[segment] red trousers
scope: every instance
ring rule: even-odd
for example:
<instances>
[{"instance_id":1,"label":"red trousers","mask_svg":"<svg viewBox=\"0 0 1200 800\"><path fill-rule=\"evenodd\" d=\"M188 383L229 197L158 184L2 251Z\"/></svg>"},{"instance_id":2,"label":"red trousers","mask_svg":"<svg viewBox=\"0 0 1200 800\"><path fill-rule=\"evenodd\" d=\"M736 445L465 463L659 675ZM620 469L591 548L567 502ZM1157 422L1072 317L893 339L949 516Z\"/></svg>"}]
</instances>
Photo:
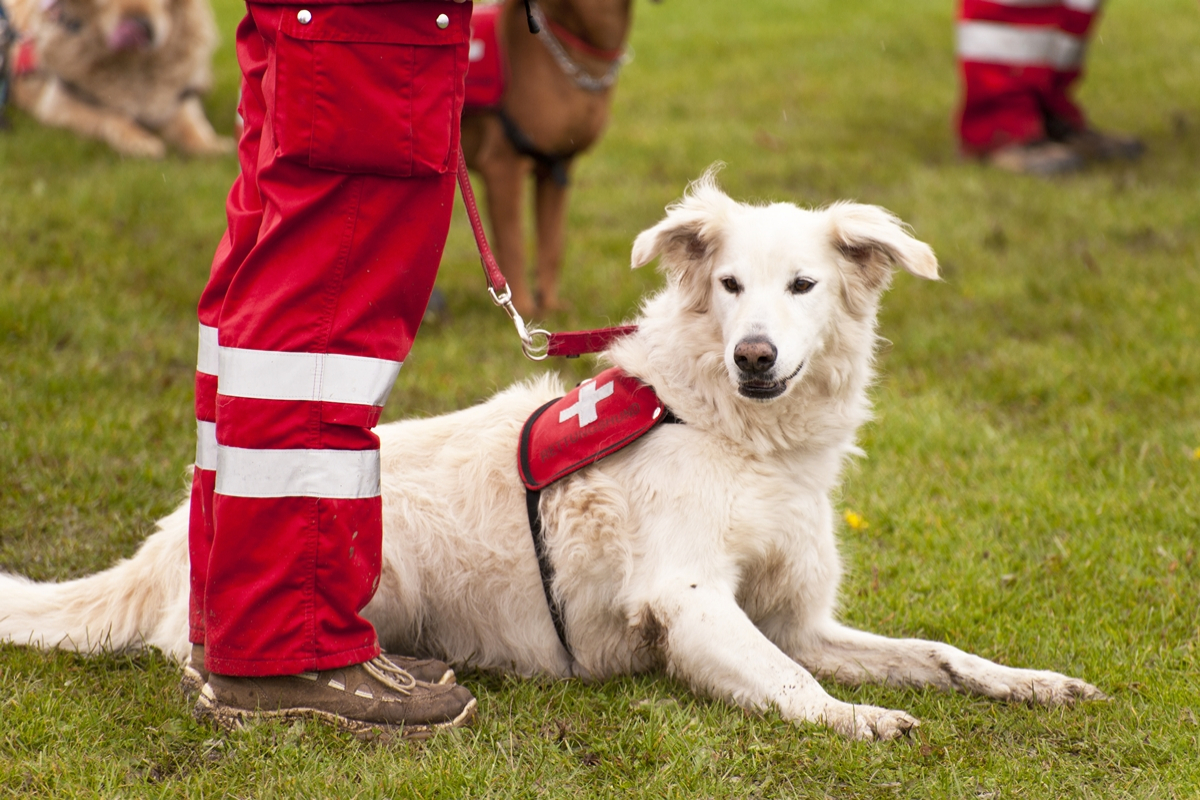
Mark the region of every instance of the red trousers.
<instances>
[{"instance_id":1,"label":"red trousers","mask_svg":"<svg viewBox=\"0 0 1200 800\"><path fill-rule=\"evenodd\" d=\"M964 89L958 124L961 145L965 152L984 153L1009 144L1033 142L1085 127L1085 116L1070 94L1081 76L1089 32L1098 14L1102 0L960 0L955 42Z\"/></svg>"},{"instance_id":2,"label":"red trousers","mask_svg":"<svg viewBox=\"0 0 1200 800\"><path fill-rule=\"evenodd\" d=\"M200 335L196 389L198 443L191 502L191 641L205 644L207 668L221 675L268 675L334 668L371 659L380 651L373 627L359 615L379 585L382 533L378 439L371 431L414 338L432 289L451 218L471 4L415 0L348 5L251 5L237 32L237 53L242 72L240 174L227 197L228 224L199 305Z\"/></svg>"}]
</instances>

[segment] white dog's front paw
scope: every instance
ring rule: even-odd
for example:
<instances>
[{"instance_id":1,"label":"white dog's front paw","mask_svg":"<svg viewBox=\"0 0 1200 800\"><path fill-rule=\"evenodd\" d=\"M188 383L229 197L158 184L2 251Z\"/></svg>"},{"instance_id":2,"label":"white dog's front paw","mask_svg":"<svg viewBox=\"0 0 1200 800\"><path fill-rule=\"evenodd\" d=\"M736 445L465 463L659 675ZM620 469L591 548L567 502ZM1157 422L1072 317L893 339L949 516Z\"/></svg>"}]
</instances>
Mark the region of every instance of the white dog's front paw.
<instances>
[{"instance_id":1,"label":"white dog's front paw","mask_svg":"<svg viewBox=\"0 0 1200 800\"><path fill-rule=\"evenodd\" d=\"M1005 681L1003 686L999 687L999 698L1017 702L1025 702L1049 706L1068 705L1085 700L1107 700L1107 696L1096 687L1083 681L1050 671L1018 670L1016 675Z\"/></svg>"},{"instance_id":2,"label":"white dog's front paw","mask_svg":"<svg viewBox=\"0 0 1200 800\"><path fill-rule=\"evenodd\" d=\"M912 728L919 726L920 721L904 712L866 705L856 705L845 703L840 703L826 709L819 720L840 734L856 740L891 740L907 734Z\"/></svg>"}]
</instances>

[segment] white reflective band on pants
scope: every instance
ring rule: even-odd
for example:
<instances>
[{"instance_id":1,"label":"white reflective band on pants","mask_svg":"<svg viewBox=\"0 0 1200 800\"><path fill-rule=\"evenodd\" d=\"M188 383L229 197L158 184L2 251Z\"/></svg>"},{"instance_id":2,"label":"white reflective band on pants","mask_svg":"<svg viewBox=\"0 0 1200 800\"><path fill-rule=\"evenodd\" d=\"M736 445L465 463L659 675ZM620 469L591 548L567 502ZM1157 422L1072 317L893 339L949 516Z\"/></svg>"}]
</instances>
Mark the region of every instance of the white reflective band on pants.
<instances>
[{"instance_id":1,"label":"white reflective band on pants","mask_svg":"<svg viewBox=\"0 0 1200 800\"><path fill-rule=\"evenodd\" d=\"M380 496L380 459L378 450L357 451L292 449L288 450L255 450L218 445L215 491L220 495L255 498L310 497L334 499L357 499Z\"/></svg>"},{"instance_id":2,"label":"white reflective band on pants","mask_svg":"<svg viewBox=\"0 0 1200 800\"><path fill-rule=\"evenodd\" d=\"M1068 70L1081 67L1086 40L1051 28L1021 26L990 22L962 21L956 25L956 48L959 60L1016 66L1048 66L1060 70Z\"/></svg>"},{"instance_id":3,"label":"white reflective band on pants","mask_svg":"<svg viewBox=\"0 0 1200 800\"><path fill-rule=\"evenodd\" d=\"M216 423L197 420L197 446L195 466L199 469L211 471L217 469L217 448Z\"/></svg>"},{"instance_id":4,"label":"white reflective band on pants","mask_svg":"<svg viewBox=\"0 0 1200 800\"><path fill-rule=\"evenodd\" d=\"M197 363L197 372L216 376L218 368L218 332L217 328L200 324L199 329L199 339Z\"/></svg>"},{"instance_id":5,"label":"white reflective band on pants","mask_svg":"<svg viewBox=\"0 0 1200 800\"><path fill-rule=\"evenodd\" d=\"M319 401L374 406L383 406L401 368L402 362L348 355L280 352L222 347L219 350L218 393L224 396L273 400Z\"/></svg>"}]
</instances>

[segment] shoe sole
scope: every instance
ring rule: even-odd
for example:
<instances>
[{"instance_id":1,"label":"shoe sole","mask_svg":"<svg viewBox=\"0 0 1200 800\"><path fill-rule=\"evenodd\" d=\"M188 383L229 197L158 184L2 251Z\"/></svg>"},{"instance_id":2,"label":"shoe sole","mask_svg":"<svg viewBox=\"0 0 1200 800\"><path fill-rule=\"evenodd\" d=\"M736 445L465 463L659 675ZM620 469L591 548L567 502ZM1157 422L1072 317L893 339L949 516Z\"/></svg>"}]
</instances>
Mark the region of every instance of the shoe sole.
<instances>
[{"instance_id":1,"label":"shoe sole","mask_svg":"<svg viewBox=\"0 0 1200 800\"><path fill-rule=\"evenodd\" d=\"M180 691L189 699L195 699L207 681L206 677L189 664L184 666L180 680ZM439 685L448 685L456 683L456 674L452 668L448 668L434 684Z\"/></svg>"},{"instance_id":2,"label":"shoe sole","mask_svg":"<svg viewBox=\"0 0 1200 800\"><path fill-rule=\"evenodd\" d=\"M401 725L390 725L351 719L334 713L312 708L294 708L275 710L247 710L221 704L206 684L200 688L193 714L198 721L210 723L222 731L231 732L243 729L249 723L263 721L277 721L288 722L312 719L351 733L362 740L423 740L443 731L465 726L474 721L477 702L473 697L455 718L440 723L420 723Z\"/></svg>"}]
</instances>

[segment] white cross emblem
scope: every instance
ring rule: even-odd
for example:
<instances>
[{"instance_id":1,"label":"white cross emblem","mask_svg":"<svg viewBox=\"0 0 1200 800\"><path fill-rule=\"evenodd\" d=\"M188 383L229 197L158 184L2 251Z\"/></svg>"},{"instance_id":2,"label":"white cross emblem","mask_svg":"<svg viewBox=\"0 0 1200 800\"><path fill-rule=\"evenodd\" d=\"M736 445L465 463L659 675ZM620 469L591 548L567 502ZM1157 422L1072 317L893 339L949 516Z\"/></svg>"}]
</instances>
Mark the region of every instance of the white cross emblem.
<instances>
[{"instance_id":1,"label":"white cross emblem","mask_svg":"<svg viewBox=\"0 0 1200 800\"><path fill-rule=\"evenodd\" d=\"M591 380L581 386L576 403L560 412L559 419L560 424L564 422L577 415L580 429L599 419L596 408L600 401L612 395L614 391L614 385L612 381L598 387Z\"/></svg>"}]
</instances>

